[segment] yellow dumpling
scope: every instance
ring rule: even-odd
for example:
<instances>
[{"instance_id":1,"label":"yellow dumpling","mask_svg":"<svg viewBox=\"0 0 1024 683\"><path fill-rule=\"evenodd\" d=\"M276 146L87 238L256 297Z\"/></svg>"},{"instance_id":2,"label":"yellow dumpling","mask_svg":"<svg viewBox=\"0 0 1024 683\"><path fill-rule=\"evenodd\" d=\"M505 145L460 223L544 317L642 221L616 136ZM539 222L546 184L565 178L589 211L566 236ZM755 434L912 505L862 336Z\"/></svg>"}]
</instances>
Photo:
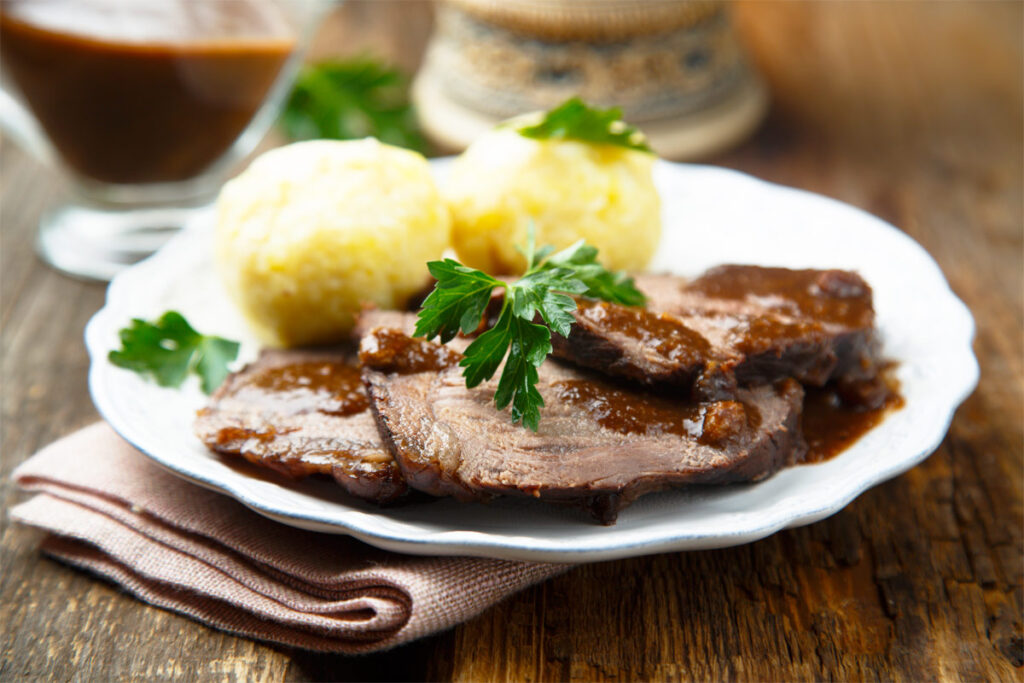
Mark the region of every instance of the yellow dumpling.
<instances>
[{"instance_id":1,"label":"yellow dumpling","mask_svg":"<svg viewBox=\"0 0 1024 683\"><path fill-rule=\"evenodd\" d=\"M337 342L347 336L363 303L389 308L402 306L409 296L425 287L429 280L426 262L440 257L450 243L450 217L424 158L417 153L367 139L356 141L314 141L298 143L266 152L223 188L217 203L216 261L222 279L230 295L266 343L285 346Z\"/></svg>"},{"instance_id":2,"label":"yellow dumpling","mask_svg":"<svg viewBox=\"0 0 1024 683\"><path fill-rule=\"evenodd\" d=\"M648 264L659 242L661 230L660 201L652 179L653 155L617 146L592 144L568 140L537 140L524 137L507 125L483 134L453 164L443 190L453 220L453 245L462 263L495 274L522 273L526 262L516 247L525 243L529 221L535 224L537 244L563 248L582 238L600 250L599 258L606 267L618 270L641 270Z\"/></svg>"}]
</instances>

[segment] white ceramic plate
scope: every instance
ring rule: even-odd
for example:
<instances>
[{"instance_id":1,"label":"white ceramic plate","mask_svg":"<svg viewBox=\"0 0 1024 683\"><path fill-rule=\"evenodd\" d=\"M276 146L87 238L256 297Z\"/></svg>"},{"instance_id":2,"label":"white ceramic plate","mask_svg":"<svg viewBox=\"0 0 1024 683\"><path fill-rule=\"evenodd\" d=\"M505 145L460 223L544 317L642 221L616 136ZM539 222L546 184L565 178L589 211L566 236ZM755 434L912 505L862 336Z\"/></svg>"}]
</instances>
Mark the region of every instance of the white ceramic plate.
<instances>
[{"instance_id":1,"label":"white ceramic plate","mask_svg":"<svg viewBox=\"0 0 1024 683\"><path fill-rule=\"evenodd\" d=\"M280 483L244 475L207 451L191 431L192 416L205 400L195 381L178 390L161 388L106 361L107 352L119 345L117 331L133 317L154 318L169 309L179 310L201 331L244 341L241 361L256 357L257 344L223 294L211 266L211 216L204 216L153 257L125 272L110 285L106 306L94 316L85 333L91 358L90 389L99 411L121 435L162 466L201 485L226 493L267 517L301 528L351 535L373 545L402 552L432 555L454 554L556 562L592 561L662 552L730 546L763 538L782 528L808 524L837 512L863 491L920 463L942 442L954 411L978 383L978 367L971 348L974 326L969 312L950 290L938 266L921 247L897 229L862 211L818 195L774 185L725 169L659 162L655 174L664 204L664 237L651 269L691 276L722 262L857 270L872 285L885 356L899 362L898 375L907 404L837 457L824 463L790 468L759 484L667 492L644 497L622 512L615 527L596 526L582 511L515 498L484 505L441 500L384 509L346 497L332 482ZM444 161L434 167L443 176Z\"/></svg>"}]
</instances>

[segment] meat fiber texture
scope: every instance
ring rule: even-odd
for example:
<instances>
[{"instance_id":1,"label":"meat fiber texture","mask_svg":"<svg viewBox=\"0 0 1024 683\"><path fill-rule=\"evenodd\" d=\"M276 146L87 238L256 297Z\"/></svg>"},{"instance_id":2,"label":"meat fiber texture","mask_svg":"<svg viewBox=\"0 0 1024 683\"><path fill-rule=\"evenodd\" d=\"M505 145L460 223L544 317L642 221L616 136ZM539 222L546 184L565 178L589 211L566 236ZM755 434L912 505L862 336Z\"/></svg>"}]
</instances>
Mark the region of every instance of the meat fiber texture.
<instances>
[{"instance_id":1,"label":"meat fiber texture","mask_svg":"<svg viewBox=\"0 0 1024 683\"><path fill-rule=\"evenodd\" d=\"M336 397L300 388L268 389L261 379L270 371L299 363L332 364L354 368L355 358L351 351L289 351L265 351L256 362L229 376L211 398L209 406L200 411L194 426L196 435L213 451L243 458L257 465L269 468L293 478L322 474L332 476L350 495L377 502L393 501L406 493L407 487L396 464L383 444L367 402L357 412L338 411ZM365 393L361 384L353 391Z\"/></svg>"},{"instance_id":2,"label":"meat fiber texture","mask_svg":"<svg viewBox=\"0 0 1024 683\"><path fill-rule=\"evenodd\" d=\"M364 377L380 432L410 486L436 496L450 495L463 500L485 500L498 495L514 495L585 506L601 523L614 523L619 510L642 494L684 484L720 484L761 479L802 458L806 448L798 425L803 391L795 380L738 392L737 401L696 403L665 400L643 391L615 385L591 373L551 360L540 367L538 390L545 400L538 433L512 423L508 412L495 410L493 399L497 378L468 390L457 363L461 354L434 343L407 337L400 327L369 329L359 348ZM677 433L656 422L643 423L643 417L677 409L688 432ZM582 404L566 398L579 389L595 398ZM429 363L408 362L410 358L431 358Z\"/></svg>"}]
</instances>

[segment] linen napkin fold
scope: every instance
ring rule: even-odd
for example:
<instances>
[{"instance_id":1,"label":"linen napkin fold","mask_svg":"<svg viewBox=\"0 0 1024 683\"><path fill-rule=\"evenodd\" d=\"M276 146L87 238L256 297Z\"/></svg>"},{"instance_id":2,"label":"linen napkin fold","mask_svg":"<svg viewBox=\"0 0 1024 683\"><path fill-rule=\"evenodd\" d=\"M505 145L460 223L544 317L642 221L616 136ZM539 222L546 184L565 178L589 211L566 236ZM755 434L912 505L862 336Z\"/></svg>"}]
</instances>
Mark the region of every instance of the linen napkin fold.
<instances>
[{"instance_id":1,"label":"linen napkin fold","mask_svg":"<svg viewBox=\"0 0 1024 683\"><path fill-rule=\"evenodd\" d=\"M143 600L235 634L309 650L350 653L382 650L451 627L474 616L513 593L569 569L567 565L528 563L465 557L415 557L379 550L350 537L300 530L266 519L226 496L203 489L166 472L120 438L107 424L98 422L43 449L16 469L13 478L20 487L39 494L10 510L13 519L51 532L40 545L43 551L63 561L108 578Z\"/></svg>"}]
</instances>

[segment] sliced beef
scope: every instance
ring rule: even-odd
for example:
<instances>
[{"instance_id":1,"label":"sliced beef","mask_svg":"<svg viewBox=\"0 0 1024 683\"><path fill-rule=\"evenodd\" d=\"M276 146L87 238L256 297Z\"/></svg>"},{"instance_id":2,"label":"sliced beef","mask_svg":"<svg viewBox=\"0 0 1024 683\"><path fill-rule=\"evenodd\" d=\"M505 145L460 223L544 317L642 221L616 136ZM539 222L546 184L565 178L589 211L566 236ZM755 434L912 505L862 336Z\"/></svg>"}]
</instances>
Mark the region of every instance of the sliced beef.
<instances>
[{"instance_id":1,"label":"sliced beef","mask_svg":"<svg viewBox=\"0 0 1024 683\"><path fill-rule=\"evenodd\" d=\"M603 523L613 523L620 509L642 494L682 484L720 484L761 479L802 458L806 448L798 426L803 390L795 380L738 392L734 400L697 402L674 399L615 384L600 376L551 360L540 367L538 389L545 401L537 434L511 422L508 414L492 405L497 378L468 390L457 364L462 355L453 349L405 335L401 329L378 328L364 335L360 349L363 375L380 431L410 486L437 496L451 495L464 500L478 500L500 495L522 495L553 501L583 504Z\"/></svg>"},{"instance_id":2,"label":"sliced beef","mask_svg":"<svg viewBox=\"0 0 1024 683\"><path fill-rule=\"evenodd\" d=\"M818 387L835 378L850 386L850 395L869 395L856 385L876 376L874 318L870 287L855 273L833 270L794 270L748 266L721 266L688 283L675 276L638 276L637 285L648 297L647 308L633 308L602 302L579 300L574 327L568 338L553 335L554 355L577 364L648 385L673 385L707 398L731 396L739 387L770 383L788 376Z\"/></svg>"},{"instance_id":3,"label":"sliced beef","mask_svg":"<svg viewBox=\"0 0 1024 683\"><path fill-rule=\"evenodd\" d=\"M256 362L229 376L212 397L209 406L199 412L194 428L200 439L213 451L242 457L251 462L295 478L316 474L330 475L351 495L377 502L390 502L406 493L407 487L394 461L380 439L353 351L265 351Z\"/></svg>"},{"instance_id":4,"label":"sliced beef","mask_svg":"<svg viewBox=\"0 0 1024 683\"><path fill-rule=\"evenodd\" d=\"M774 343L776 325L792 331L798 328L820 327L835 363L823 362L819 372L798 372L792 375L809 384L820 386L831 380L854 382L876 378L879 368L879 344L874 326L875 318L872 289L857 273L839 270L791 269L736 265L725 265L714 268L681 289L682 297L670 309L668 302L655 301L655 305L668 312L755 321L762 329L752 324L750 330L739 335L741 351L748 354L762 354L761 363L771 363L768 352L777 353ZM767 378L752 369L753 381Z\"/></svg>"}]
</instances>

